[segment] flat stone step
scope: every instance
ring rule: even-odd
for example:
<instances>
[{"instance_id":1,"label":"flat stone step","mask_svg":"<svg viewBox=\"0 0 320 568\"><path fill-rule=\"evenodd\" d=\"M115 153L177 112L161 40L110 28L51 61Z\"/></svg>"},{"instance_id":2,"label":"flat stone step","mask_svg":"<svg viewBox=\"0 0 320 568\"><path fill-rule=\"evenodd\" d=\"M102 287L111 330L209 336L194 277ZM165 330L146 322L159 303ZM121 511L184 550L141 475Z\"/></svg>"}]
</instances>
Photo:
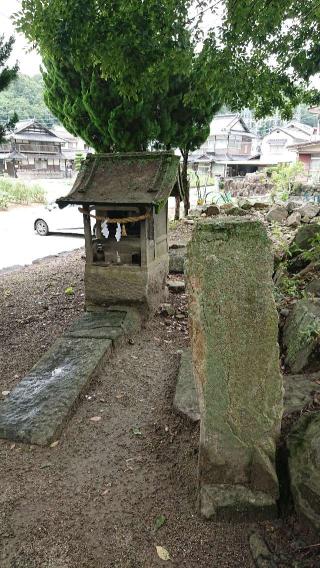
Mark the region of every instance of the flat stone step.
<instances>
[{"instance_id":1,"label":"flat stone step","mask_svg":"<svg viewBox=\"0 0 320 568\"><path fill-rule=\"evenodd\" d=\"M112 310L101 313L87 313L77 320L65 334L55 342L51 348L12 391L6 399L0 403L0 437L16 441L41 445L47 445L58 438L80 394L88 384L93 374L111 350L115 340L137 329L140 320L135 312L129 308L128 311L120 310Z\"/></svg>"}]
</instances>

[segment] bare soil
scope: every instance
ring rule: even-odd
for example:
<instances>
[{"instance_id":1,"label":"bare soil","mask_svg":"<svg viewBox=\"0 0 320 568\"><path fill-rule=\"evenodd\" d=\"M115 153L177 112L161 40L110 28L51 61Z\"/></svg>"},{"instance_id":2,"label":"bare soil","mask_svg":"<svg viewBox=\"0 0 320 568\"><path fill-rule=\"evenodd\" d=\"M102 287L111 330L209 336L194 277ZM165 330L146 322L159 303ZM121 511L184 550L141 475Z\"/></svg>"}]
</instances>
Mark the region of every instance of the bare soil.
<instances>
[{"instance_id":1,"label":"bare soil","mask_svg":"<svg viewBox=\"0 0 320 568\"><path fill-rule=\"evenodd\" d=\"M293 558L300 558L296 538L291 524L284 522L253 524L219 524L202 520L197 514L197 463L199 428L173 412L172 402L181 349L189 344L186 299L186 294L170 294L170 302L175 306L175 315L170 317L157 314L142 331L115 352L102 371L96 374L88 392L84 395L57 445L48 449L0 441L0 568L151 568L166 564L157 556L156 546L166 547L172 559L166 563L170 566L193 568L254 567L248 544L248 536L253 529L264 534L270 547L278 556L278 566L293 567ZM0 276L1 351L0 366L0 392L11 389L47 349L53 341L83 311L83 253L77 251L57 258L45 260L19 271ZM306 552L300 566L319 566ZM156 529L156 519L162 515L166 518L163 526ZM72 285L75 294L68 296L64 291Z\"/></svg>"}]
</instances>

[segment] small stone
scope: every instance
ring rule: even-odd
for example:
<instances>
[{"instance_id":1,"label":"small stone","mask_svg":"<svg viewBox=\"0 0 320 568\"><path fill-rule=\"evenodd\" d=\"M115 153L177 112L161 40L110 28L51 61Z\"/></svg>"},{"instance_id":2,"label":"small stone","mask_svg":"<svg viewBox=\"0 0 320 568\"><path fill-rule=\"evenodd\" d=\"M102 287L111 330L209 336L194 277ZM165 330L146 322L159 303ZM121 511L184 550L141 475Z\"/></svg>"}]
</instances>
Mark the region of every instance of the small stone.
<instances>
[{"instance_id":1,"label":"small stone","mask_svg":"<svg viewBox=\"0 0 320 568\"><path fill-rule=\"evenodd\" d=\"M167 286L168 284L169 291L177 293L186 291L185 290L185 282L180 280L169 280Z\"/></svg>"},{"instance_id":2,"label":"small stone","mask_svg":"<svg viewBox=\"0 0 320 568\"><path fill-rule=\"evenodd\" d=\"M287 209L290 215L293 211L294 211L300 208L301 206L301 202L295 201L292 200L287 203Z\"/></svg>"},{"instance_id":3,"label":"small stone","mask_svg":"<svg viewBox=\"0 0 320 568\"><path fill-rule=\"evenodd\" d=\"M173 306L169 303L164 303L160 305L160 314L166 316L173 316L175 312L175 310Z\"/></svg>"},{"instance_id":4,"label":"small stone","mask_svg":"<svg viewBox=\"0 0 320 568\"><path fill-rule=\"evenodd\" d=\"M286 308L284 308L280 310L280 315L284 317L288 317L288 316L290 312L290 310Z\"/></svg>"},{"instance_id":5,"label":"small stone","mask_svg":"<svg viewBox=\"0 0 320 568\"><path fill-rule=\"evenodd\" d=\"M311 219L309 219L311 218L307 216L303 216L301 219L301 222L305 224L309 224Z\"/></svg>"},{"instance_id":6,"label":"small stone","mask_svg":"<svg viewBox=\"0 0 320 568\"><path fill-rule=\"evenodd\" d=\"M234 204L232 203L225 203L220 206L220 211L224 211L224 212L229 209L234 207Z\"/></svg>"},{"instance_id":7,"label":"small stone","mask_svg":"<svg viewBox=\"0 0 320 568\"><path fill-rule=\"evenodd\" d=\"M6 397L7 396L10 394L10 390L5 390L1 392L2 396Z\"/></svg>"},{"instance_id":8,"label":"small stone","mask_svg":"<svg viewBox=\"0 0 320 568\"><path fill-rule=\"evenodd\" d=\"M188 219L184 219L185 224L190 225L194 225L194 220Z\"/></svg>"},{"instance_id":9,"label":"small stone","mask_svg":"<svg viewBox=\"0 0 320 568\"><path fill-rule=\"evenodd\" d=\"M289 216L286 221L287 226L292 227L296 227L300 225L301 219L301 213L298 211L293 211Z\"/></svg>"},{"instance_id":10,"label":"small stone","mask_svg":"<svg viewBox=\"0 0 320 568\"><path fill-rule=\"evenodd\" d=\"M220 211L220 210L219 206L212 204L205 210L205 216L209 217L219 215Z\"/></svg>"},{"instance_id":11,"label":"small stone","mask_svg":"<svg viewBox=\"0 0 320 568\"><path fill-rule=\"evenodd\" d=\"M235 206L225 210L224 213L229 216L243 216L247 215L248 211L236 206Z\"/></svg>"},{"instance_id":12,"label":"small stone","mask_svg":"<svg viewBox=\"0 0 320 568\"><path fill-rule=\"evenodd\" d=\"M255 211L265 210L269 208L271 206L267 203L261 202L256 202L252 205L252 209L257 210Z\"/></svg>"},{"instance_id":13,"label":"small stone","mask_svg":"<svg viewBox=\"0 0 320 568\"><path fill-rule=\"evenodd\" d=\"M202 211L199 209L193 209L189 211L187 218L190 219L196 218L201 216Z\"/></svg>"}]
</instances>

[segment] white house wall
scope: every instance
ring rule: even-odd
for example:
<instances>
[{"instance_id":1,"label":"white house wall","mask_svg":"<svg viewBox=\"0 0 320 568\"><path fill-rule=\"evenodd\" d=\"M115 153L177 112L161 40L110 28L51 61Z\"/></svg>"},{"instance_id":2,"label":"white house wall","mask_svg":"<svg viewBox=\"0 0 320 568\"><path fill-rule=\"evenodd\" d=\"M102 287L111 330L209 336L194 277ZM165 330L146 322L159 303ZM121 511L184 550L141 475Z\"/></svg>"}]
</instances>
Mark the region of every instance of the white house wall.
<instances>
[{"instance_id":1,"label":"white house wall","mask_svg":"<svg viewBox=\"0 0 320 568\"><path fill-rule=\"evenodd\" d=\"M261 143L261 160L268 163L291 162L295 162L297 158L297 155L295 151L288 150L287 147L288 146L295 143L295 139L292 136L280 130L278 131L274 131L264 137Z\"/></svg>"}]
</instances>

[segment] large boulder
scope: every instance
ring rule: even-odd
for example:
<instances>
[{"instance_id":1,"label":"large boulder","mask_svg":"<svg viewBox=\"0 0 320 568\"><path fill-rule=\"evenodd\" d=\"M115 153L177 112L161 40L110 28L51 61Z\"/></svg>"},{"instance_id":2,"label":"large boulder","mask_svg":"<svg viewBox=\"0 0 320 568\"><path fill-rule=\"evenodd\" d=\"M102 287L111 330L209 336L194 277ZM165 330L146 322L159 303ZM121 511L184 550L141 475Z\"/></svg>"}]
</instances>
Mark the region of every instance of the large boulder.
<instances>
[{"instance_id":1,"label":"large boulder","mask_svg":"<svg viewBox=\"0 0 320 568\"><path fill-rule=\"evenodd\" d=\"M268 212L266 217L268 221L273 222L282 222L286 220L288 216L288 212L286 207L281 205L276 205Z\"/></svg>"},{"instance_id":2,"label":"large boulder","mask_svg":"<svg viewBox=\"0 0 320 568\"><path fill-rule=\"evenodd\" d=\"M291 432L288 438L287 445L289 452L289 470L291 487L295 508L297 513L302 519L307 521L318 534L320 530L320 412L312 412L301 417Z\"/></svg>"},{"instance_id":3,"label":"large boulder","mask_svg":"<svg viewBox=\"0 0 320 568\"><path fill-rule=\"evenodd\" d=\"M300 250L308 250L314 237L320 232L320 227L316 224L312 224L306 225L300 227L292 243L291 247L293 251Z\"/></svg>"},{"instance_id":4,"label":"large boulder","mask_svg":"<svg viewBox=\"0 0 320 568\"><path fill-rule=\"evenodd\" d=\"M299 210L301 214L302 218L303 218L307 217L309 220L315 217L319 214L320 210L320 206L312 203L306 203L306 204L302 206Z\"/></svg>"},{"instance_id":5,"label":"large boulder","mask_svg":"<svg viewBox=\"0 0 320 568\"><path fill-rule=\"evenodd\" d=\"M303 299L297 302L286 322L283 333L283 344L287 351L286 353L285 362L293 373L298 373L304 370L310 370L315 371L320 369L319 347L320 345L320 302L316 299Z\"/></svg>"},{"instance_id":6,"label":"large boulder","mask_svg":"<svg viewBox=\"0 0 320 568\"><path fill-rule=\"evenodd\" d=\"M299 226L301 222L301 213L298 211L293 211L289 216L286 221L287 226L295 228L293 227L295 227Z\"/></svg>"},{"instance_id":7,"label":"large boulder","mask_svg":"<svg viewBox=\"0 0 320 568\"><path fill-rule=\"evenodd\" d=\"M319 278L315 278L307 285L305 289L307 293L313 296L320 298L320 280Z\"/></svg>"}]
</instances>

